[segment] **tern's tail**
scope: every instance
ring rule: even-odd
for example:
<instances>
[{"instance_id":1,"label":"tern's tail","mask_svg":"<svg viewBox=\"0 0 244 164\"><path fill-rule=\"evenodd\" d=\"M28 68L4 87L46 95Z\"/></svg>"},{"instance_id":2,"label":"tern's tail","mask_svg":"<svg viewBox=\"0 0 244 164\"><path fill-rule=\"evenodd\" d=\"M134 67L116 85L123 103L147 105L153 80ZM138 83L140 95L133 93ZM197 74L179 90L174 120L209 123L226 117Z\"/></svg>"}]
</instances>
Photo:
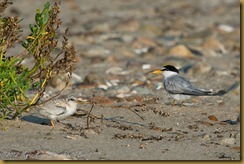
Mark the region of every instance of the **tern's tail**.
<instances>
[{"instance_id":1,"label":"tern's tail","mask_svg":"<svg viewBox=\"0 0 244 164\"><path fill-rule=\"evenodd\" d=\"M221 96L227 93L225 90L218 90L220 91L213 93L215 92L209 91L205 91L205 96Z\"/></svg>"},{"instance_id":2,"label":"tern's tail","mask_svg":"<svg viewBox=\"0 0 244 164\"><path fill-rule=\"evenodd\" d=\"M187 88L189 89L185 90L184 89L184 93L188 95L197 96L212 96L213 94L213 92L212 91L208 91L193 87L189 88L191 89Z\"/></svg>"}]
</instances>

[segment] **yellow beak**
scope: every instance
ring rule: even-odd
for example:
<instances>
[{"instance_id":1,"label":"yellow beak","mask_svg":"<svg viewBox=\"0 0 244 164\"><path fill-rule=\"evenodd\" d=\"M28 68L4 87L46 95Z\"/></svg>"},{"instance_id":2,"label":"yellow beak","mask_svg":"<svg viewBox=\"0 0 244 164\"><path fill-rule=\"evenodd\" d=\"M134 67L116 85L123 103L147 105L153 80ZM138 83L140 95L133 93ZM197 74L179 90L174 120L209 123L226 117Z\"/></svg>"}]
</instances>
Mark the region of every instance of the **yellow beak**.
<instances>
[{"instance_id":1,"label":"yellow beak","mask_svg":"<svg viewBox=\"0 0 244 164\"><path fill-rule=\"evenodd\" d=\"M162 71L158 69L158 70L153 71L150 73L155 74L162 74L163 71Z\"/></svg>"}]
</instances>

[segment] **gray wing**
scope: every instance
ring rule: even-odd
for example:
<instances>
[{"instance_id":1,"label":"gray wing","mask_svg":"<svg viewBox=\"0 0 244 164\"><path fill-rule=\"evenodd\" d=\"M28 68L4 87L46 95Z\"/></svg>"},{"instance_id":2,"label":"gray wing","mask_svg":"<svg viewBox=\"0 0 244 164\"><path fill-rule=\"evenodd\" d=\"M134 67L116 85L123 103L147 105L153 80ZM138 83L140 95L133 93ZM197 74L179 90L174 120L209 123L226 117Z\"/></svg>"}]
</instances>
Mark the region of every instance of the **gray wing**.
<instances>
[{"instance_id":1,"label":"gray wing","mask_svg":"<svg viewBox=\"0 0 244 164\"><path fill-rule=\"evenodd\" d=\"M205 96L210 94L212 92L208 91L205 91L197 88L193 86L192 85L189 80L181 76L173 76L164 80L164 86L166 90L167 91L172 94L181 94L197 96Z\"/></svg>"}]
</instances>

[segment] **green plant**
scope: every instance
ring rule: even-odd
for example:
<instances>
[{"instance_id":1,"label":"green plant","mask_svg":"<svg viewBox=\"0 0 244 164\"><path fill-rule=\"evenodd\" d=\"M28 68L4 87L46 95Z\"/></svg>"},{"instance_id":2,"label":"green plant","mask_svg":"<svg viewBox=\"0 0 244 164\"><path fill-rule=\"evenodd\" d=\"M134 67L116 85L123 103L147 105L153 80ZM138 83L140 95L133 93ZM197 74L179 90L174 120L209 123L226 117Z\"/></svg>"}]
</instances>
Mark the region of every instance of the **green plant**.
<instances>
[{"instance_id":1,"label":"green plant","mask_svg":"<svg viewBox=\"0 0 244 164\"><path fill-rule=\"evenodd\" d=\"M57 31L61 24L59 17L58 19L59 9L59 3L55 3L50 9L50 3L46 3L42 11L38 10L36 11L35 20L35 24L29 25L30 33L22 44L25 49L25 51L15 56L5 57L5 55L9 48L13 48L15 42L18 42L21 30L21 28L19 24L20 20L18 17L0 17L0 119L9 118L13 119L17 117L22 113L28 110L32 106L36 105L43 95L47 84L51 77L66 73L72 74L73 70L73 66L76 61L76 52L74 46L68 46L68 41L67 36L68 30L66 30L64 35L61 50L55 54L54 52L58 51L57 42L58 44L57 35ZM35 64L31 69L22 64L25 59L33 56ZM6 0L0 4L0 8L5 8L11 3ZM36 90L34 96L30 97L26 91L30 89ZM66 83L68 85L69 78Z\"/></svg>"}]
</instances>

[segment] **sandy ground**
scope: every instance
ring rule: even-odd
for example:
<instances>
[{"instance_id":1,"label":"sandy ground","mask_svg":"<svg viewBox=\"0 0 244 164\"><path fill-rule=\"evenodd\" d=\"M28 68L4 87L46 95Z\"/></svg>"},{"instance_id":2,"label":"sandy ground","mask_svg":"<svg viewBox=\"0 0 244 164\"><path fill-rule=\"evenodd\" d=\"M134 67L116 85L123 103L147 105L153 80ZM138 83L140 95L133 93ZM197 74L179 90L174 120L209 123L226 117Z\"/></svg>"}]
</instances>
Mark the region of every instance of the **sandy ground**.
<instances>
[{"instance_id":1,"label":"sandy ground","mask_svg":"<svg viewBox=\"0 0 244 164\"><path fill-rule=\"evenodd\" d=\"M238 84L240 80L240 12L239 1L231 0L207 0L203 1L185 0L174 1L166 0L156 0L152 1L142 0L102 0L69 0L62 2L60 17L63 23L60 31L61 35L68 26L70 30L69 40L76 48L78 61L75 72L81 79L73 78L72 83L62 95L66 95L71 92L76 96L90 98L96 103L91 113L92 117L87 129L87 113L91 108L90 104L80 105L76 115L70 117L57 124L55 130L51 127L48 120L41 117L35 109L23 114L19 120L4 120L0 122L0 159L6 160L13 159L67 159L90 160L240 160L240 123L236 120L240 112L240 88ZM235 84L224 96L204 97L199 97L189 100L181 107L178 102L175 106L171 105L172 100L162 86L162 76L147 75L147 72L160 68L166 64L172 64L181 69L181 74L187 77L197 86L215 91L226 89ZM36 8L42 8L44 1L30 0L16 1L8 8L6 14L17 15L25 19L20 23L24 29L23 35L28 33L28 24L33 23ZM17 44L9 53L16 54L24 50ZM47 94L51 94L57 91L58 86L48 88ZM179 49L178 45L183 45L184 49Z\"/></svg>"}]
</instances>

